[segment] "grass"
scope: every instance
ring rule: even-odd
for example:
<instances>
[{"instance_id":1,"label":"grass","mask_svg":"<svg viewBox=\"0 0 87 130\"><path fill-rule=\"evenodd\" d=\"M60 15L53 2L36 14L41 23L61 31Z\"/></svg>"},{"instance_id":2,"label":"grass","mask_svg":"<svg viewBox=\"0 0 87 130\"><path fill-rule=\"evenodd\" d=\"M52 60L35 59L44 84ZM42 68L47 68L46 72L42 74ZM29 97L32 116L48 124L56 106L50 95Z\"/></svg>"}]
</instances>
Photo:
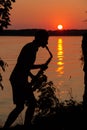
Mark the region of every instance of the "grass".
<instances>
[{"instance_id":1,"label":"grass","mask_svg":"<svg viewBox=\"0 0 87 130\"><path fill-rule=\"evenodd\" d=\"M33 116L32 124L31 128L27 128L27 129L34 130L75 130L75 129L79 130L83 130L87 129L87 110L83 108L83 103L77 103L77 102L73 100L72 93L70 93L70 100L66 100L62 102L59 102L59 101L55 94L54 84L50 81L45 83L41 86L40 86L39 90L37 90L39 94L39 98L37 98L37 105L34 117ZM20 123L21 124L16 124L16 125L9 128L8 130L24 129L25 130L24 125ZM1 130L5 129L1 127L0 129L3 129ZM23 120L22 117L21 120Z\"/></svg>"},{"instance_id":2,"label":"grass","mask_svg":"<svg viewBox=\"0 0 87 130\"><path fill-rule=\"evenodd\" d=\"M69 129L69 130L73 129L72 130L77 128L78 129L82 129L82 130L87 127L86 125L87 119L86 111L83 110L83 105L81 104L77 104L76 106L72 100L72 104L71 105L71 101L70 100L70 105L68 101L68 105L64 106L63 104L59 104L59 107L56 109L54 114L49 114L51 115L44 117L40 117L40 115L38 119L37 117L36 124L38 124L38 126L41 125L43 129L43 126L45 127L44 129L49 129L47 128L51 129L51 128L59 130L65 130Z\"/></svg>"},{"instance_id":3,"label":"grass","mask_svg":"<svg viewBox=\"0 0 87 130\"><path fill-rule=\"evenodd\" d=\"M57 108L56 108L52 111L50 111L50 112L46 114L42 114L40 113L35 115L32 122L32 126L31 129L36 130L46 130L44 129L48 130L46 129L52 130L50 129L55 130L72 130L76 129L79 130L83 130L87 129L87 111L84 111L83 106L83 104L81 103L76 103L75 101L71 100L67 101L64 102L67 102L68 105L63 105L67 103L62 102L64 103L59 103ZM19 129L23 129L23 128L25 129L22 123L20 126L20 124L16 124L16 125L10 128L9 129L9 130L12 129L12 130ZM1 129L3 129L2 127Z\"/></svg>"}]
</instances>

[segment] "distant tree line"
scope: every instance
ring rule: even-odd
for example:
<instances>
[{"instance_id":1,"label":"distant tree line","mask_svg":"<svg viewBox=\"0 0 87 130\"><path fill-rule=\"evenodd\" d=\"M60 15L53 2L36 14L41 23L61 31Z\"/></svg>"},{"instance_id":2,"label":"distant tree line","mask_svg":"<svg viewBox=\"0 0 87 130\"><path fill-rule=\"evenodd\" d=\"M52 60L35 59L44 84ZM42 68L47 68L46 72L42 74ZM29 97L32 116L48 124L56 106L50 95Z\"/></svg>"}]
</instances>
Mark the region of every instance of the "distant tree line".
<instances>
[{"instance_id":1,"label":"distant tree line","mask_svg":"<svg viewBox=\"0 0 87 130\"><path fill-rule=\"evenodd\" d=\"M4 28L8 28L9 25L11 25L10 22L10 11L12 8L12 3L16 1L14 0L0 0L0 31L3 31Z\"/></svg>"},{"instance_id":2,"label":"distant tree line","mask_svg":"<svg viewBox=\"0 0 87 130\"><path fill-rule=\"evenodd\" d=\"M19 30L2 30L4 31L0 32L0 36L34 36L36 32L37 31L41 29L21 29ZM61 30L63 31L54 30L50 31L52 30L48 30L49 37L50 36L81 36L85 33L87 33L87 30Z\"/></svg>"}]
</instances>

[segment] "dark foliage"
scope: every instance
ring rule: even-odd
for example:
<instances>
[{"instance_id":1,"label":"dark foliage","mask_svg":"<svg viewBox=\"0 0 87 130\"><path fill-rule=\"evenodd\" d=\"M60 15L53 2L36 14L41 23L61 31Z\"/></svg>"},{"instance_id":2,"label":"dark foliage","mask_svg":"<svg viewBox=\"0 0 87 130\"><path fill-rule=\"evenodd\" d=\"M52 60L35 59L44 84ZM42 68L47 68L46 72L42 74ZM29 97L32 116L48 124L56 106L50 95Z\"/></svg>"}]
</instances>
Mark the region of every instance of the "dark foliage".
<instances>
[{"instance_id":1,"label":"dark foliage","mask_svg":"<svg viewBox=\"0 0 87 130\"><path fill-rule=\"evenodd\" d=\"M5 28L7 28L10 24L11 26L10 21L10 11L12 8L12 2L15 2L15 0L0 0L0 31L1 31Z\"/></svg>"},{"instance_id":2,"label":"dark foliage","mask_svg":"<svg viewBox=\"0 0 87 130\"><path fill-rule=\"evenodd\" d=\"M5 72L5 68L7 65L6 61L5 63L0 57L0 66L3 72L4 70ZM0 86L3 91L3 88L2 81L3 79L0 71Z\"/></svg>"}]
</instances>

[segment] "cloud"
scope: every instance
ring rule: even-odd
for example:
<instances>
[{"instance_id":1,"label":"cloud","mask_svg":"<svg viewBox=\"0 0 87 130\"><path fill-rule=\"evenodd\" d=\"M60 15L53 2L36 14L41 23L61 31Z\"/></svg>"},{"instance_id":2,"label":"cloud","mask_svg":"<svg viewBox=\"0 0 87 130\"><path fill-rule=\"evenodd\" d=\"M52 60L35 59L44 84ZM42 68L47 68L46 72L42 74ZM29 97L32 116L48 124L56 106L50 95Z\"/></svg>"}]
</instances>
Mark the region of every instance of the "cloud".
<instances>
[{"instance_id":1,"label":"cloud","mask_svg":"<svg viewBox=\"0 0 87 130\"><path fill-rule=\"evenodd\" d=\"M84 12L87 13L87 11Z\"/></svg>"},{"instance_id":2,"label":"cloud","mask_svg":"<svg viewBox=\"0 0 87 130\"><path fill-rule=\"evenodd\" d=\"M87 22L87 19L86 19L81 22Z\"/></svg>"}]
</instances>

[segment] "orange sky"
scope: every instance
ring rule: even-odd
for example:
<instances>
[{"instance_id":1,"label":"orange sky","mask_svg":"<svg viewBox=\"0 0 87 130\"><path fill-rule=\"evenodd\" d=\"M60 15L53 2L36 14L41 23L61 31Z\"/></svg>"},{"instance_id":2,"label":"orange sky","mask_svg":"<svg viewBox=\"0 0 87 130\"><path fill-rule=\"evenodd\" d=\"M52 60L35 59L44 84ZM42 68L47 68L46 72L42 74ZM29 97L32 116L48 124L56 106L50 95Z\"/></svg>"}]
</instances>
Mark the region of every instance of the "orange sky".
<instances>
[{"instance_id":1,"label":"orange sky","mask_svg":"<svg viewBox=\"0 0 87 130\"><path fill-rule=\"evenodd\" d=\"M62 24L64 27L64 29L87 29L87 0L25 0L16 0L16 2L12 4L13 9L11 11L11 17L10 15L11 21L11 27L10 25L8 29L17 29L34 28L44 28L48 30L53 30L57 29L57 25L60 24Z\"/></svg>"}]
</instances>

